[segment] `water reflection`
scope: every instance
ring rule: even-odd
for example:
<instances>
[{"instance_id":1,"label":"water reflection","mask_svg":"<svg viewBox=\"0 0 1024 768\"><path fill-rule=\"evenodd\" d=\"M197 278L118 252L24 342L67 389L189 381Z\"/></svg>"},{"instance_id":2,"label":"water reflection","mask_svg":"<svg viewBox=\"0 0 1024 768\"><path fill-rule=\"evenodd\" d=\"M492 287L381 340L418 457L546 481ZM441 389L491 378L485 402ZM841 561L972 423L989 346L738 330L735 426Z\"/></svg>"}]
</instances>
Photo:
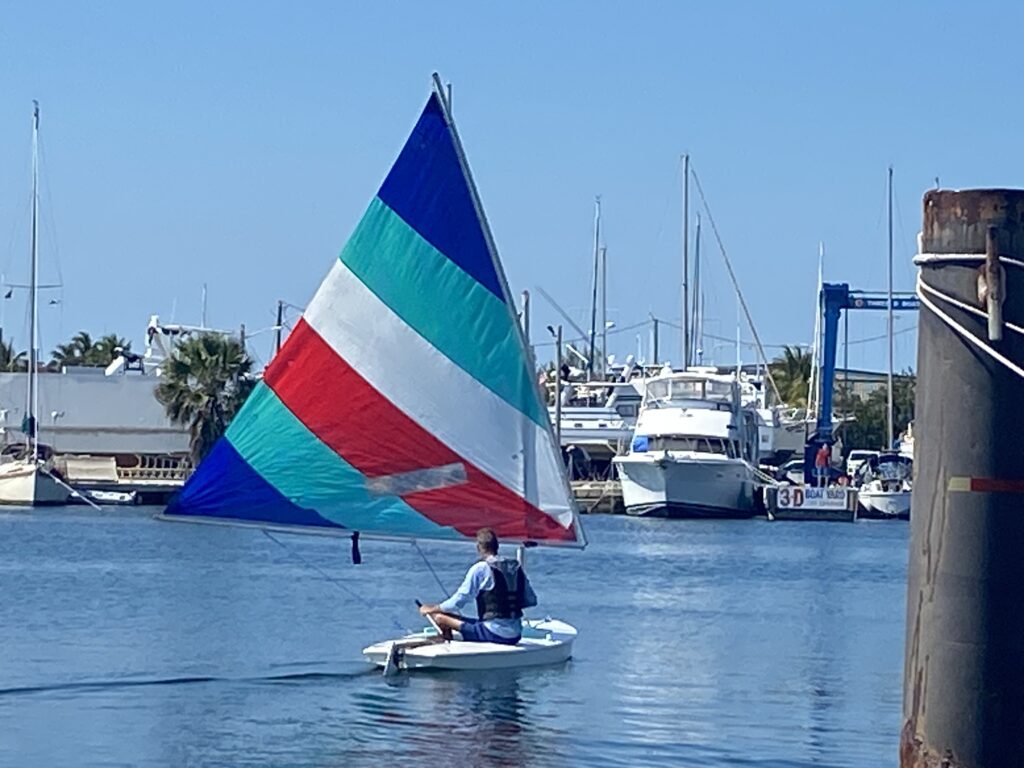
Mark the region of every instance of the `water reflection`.
<instances>
[{"instance_id":1,"label":"water reflection","mask_svg":"<svg viewBox=\"0 0 1024 768\"><path fill-rule=\"evenodd\" d=\"M356 692L354 702L360 714L358 740L378 741L393 738L404 758L425 762L436 761L442 755L457 756L457 762L490 768L548 764L560 750L566 732L554 724L548 703L542 703L539 692L549 689L550 683L565 673L566 666L552 669L518 670L497 670L482 672L444 672L403 674L404 682L397 687L386 687Z\"/></svg>"}]
</instances>

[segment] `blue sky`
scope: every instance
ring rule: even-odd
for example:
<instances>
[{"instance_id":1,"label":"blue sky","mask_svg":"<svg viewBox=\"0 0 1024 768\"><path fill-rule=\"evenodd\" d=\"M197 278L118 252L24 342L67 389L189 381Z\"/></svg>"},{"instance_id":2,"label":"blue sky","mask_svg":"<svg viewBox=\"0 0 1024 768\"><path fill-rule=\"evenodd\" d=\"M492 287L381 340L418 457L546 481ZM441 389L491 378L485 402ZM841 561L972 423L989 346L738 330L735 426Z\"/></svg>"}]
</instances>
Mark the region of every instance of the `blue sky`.
<instances>
[{"instance_id":1,"label":"blue sky","mask_svg":"<svg viewBox=\"0 0 1024 768\"><path fill-rule=\"evenodd\" d=\"M64 285L43 298L42 343L46 350L76 331L119 332L140 347L150 313L183 322L198 322L202 284L207 283L210 325L255 330L271 326L276 299L307 302L386 173L427 97L433 69L454 83L454 110L513 290L543 286L582 322L589 295L594 195L602 195L609 262L609 316L622 328L651 314L679 321L680 153L689 151L764 342L775 344L810 341L818 241L826 242L826 279L884 290L886 255L885 182L887 165L896 167L896 288L910 290L922 195L939 177L943 187L1024 186L1024 156L1015 145L1024 106L1016 90L1023 7L1009 4L767 3L311 3L3 3L0 7L0 264L9 281L27 276L30 112L32 98L41 100L44 160L43 279ZM735 337L736 304L711 236L705 238L708 331ZM24 291L4 303L5 334L25 339ZM850 345L851 366L884 367L885 342ZM883 335L885 317L862 313L850 319L851 340ZM897 336L897 367L914 366L916 334ZM636 330L612 335L611 352L636 351ZM729 343L708 341L708 355L726 363L736 358ZM558 319L535 293L534 329ZM253 350L266 360L270 334L253 338ZM917 320L898 317L897 330L911 328ZM664 333L664 345L677 350L677 336Z\"/></svg>"}]
</instances>

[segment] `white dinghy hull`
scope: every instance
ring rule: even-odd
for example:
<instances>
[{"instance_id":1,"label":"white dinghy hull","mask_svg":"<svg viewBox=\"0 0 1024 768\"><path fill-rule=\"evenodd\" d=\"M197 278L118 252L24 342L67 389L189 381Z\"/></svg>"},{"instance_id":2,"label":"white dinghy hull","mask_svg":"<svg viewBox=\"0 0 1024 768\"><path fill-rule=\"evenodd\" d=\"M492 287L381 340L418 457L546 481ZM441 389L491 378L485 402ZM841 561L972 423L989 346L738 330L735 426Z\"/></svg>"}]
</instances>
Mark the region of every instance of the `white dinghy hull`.
<instances>
[{"instance_id":1,"label":"white dinghy hull","mask_svg":"<svg viewBox=\"0 0 1024 768\"><path fill-rule=\"evenodd\" d=\"M570 625L554 619L523 620L523 637L517 645L506 645L490 643L468 642L457 639L450 642L438 641L436 630L430 629L395 640L384 641L365 648L362 653L368 661L384 669L394 646L394 662L400 670L460 670L469 671L522 668L562 663L570 658L577 631Z\"/></svg>"},{"instance_id":2,"label":"white dinghy hull","mask_svg":"<svg viewBox=\"0 0 1024 768\"><path fill-rule=\"evenodd\" d=\"M909 519L912 493L908 490L893 491L863 490L858 493L859 502L867 512L866 516L871 516L884 519Z\"/></svg>"}]
</instances>

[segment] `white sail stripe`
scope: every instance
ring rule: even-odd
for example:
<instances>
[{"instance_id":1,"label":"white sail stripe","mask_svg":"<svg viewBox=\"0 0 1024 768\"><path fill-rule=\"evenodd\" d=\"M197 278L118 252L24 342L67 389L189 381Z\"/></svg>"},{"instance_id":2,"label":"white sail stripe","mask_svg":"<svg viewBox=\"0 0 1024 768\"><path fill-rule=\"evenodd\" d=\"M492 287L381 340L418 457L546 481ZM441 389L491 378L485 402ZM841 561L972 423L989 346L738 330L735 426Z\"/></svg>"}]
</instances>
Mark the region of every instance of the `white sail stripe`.
<instances>
[{"instance_id":1,"label":"white sail stripe","mask_svg":"<svg viewBox=\"0 0 1024 768\"><path fill-rule=\"evenodd\" d=\"M573 510L551 435L447 358L385 305L339 258L307 308L303 318L334 351L395 406L456 453L511 490L524 498L523 429L533 438L538 498L529 501L567 528L574 525ZM395 351L386 356L381 350Z\"/></svg>"}]
</instances>

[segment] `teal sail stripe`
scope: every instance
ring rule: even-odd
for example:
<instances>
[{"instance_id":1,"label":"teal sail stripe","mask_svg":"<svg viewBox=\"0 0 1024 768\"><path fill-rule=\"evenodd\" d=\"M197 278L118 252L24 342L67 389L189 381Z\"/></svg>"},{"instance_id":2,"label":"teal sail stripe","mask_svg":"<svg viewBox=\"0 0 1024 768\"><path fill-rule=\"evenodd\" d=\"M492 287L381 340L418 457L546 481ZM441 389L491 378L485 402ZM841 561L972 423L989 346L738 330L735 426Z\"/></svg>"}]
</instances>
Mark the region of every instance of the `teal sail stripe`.
<instances>
[{"instance_id":1,"label":"teal sail stripe","mask_svg":"<svg viewBox=\"0 0 1024 768\"><path fill-rule=\"evenodd\" d=\"M247 464L293 504L314 510L323 517L344 527L368 533L386 533L400 531L403 535L436 538L461 538L454 529L440 526L420 514L397 496L371 496L366 487L366 478L314 435L280 400L268 385L261 382L246 401L244 410L228 429L226 438Z\"/></svg>"},{"instance_id":2,"label":"teal sail stripe","mask_svg":"<svg viewBox=\"0 0 1024 768\"><path fill-rule=\"evenodd\" d=\"M423 238L379 198L374 198L340 256L342 262L377 296L406 323L450 360L508 403L542 427L547 426L547 415L539 396L520 344L514 318L501 300Z\"/></svg>"}]
</instances>

